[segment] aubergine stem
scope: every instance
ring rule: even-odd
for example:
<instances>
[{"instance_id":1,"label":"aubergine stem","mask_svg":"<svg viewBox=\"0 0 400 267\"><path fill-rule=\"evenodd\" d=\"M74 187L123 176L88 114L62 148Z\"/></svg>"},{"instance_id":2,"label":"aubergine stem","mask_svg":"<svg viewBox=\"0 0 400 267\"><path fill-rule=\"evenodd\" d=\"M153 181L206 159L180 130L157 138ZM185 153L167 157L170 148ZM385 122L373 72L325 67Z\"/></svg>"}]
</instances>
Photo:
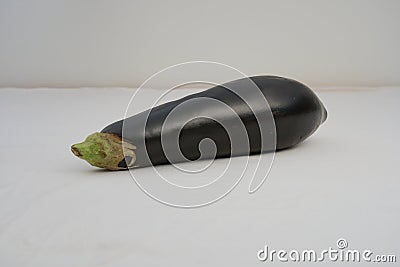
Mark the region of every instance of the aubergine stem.
<instances>
[{"instance_id":1,"label":"aubergine stem","mask_svg":"<svg viewBox=\"0 0 400 267\"><path fill-rule=\"evenodd\" d=\"M93 166L110 170L122 170L128 168L125 166L132 166L136 159L136 155L134 151L137 148L133 145L122 140L120 136L108 133L100 133L96 132L88 136L84 142L72 145L71 150L76 156L86 161ZM125 164L125 157L130 159Z\"/></svg>"}]
</instances>

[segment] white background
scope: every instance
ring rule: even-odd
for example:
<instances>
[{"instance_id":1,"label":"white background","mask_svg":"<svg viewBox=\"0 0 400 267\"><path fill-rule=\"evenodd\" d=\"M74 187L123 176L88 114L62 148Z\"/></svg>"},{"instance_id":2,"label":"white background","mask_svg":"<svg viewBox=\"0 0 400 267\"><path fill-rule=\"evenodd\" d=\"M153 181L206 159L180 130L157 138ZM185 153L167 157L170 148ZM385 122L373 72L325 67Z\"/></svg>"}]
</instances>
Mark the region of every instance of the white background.
<instances>
[{"instance_id":1,"label":"white background","mask_svg":"<svg viewBox=\"0 0 400 267\"><path fill-rule=\"evenodd\" d=\"M71 1L49 0L26 1L0 0L0 87L59 87L110 86L137 87L148 77L163 68L174 64L192 60L211 60L231 65L249 75L262 74L275 74L294 78L314 87L359 86L383 86L400 85L400 59L399 55L400 39L400 1L393 0L291 1L119 1Z\"/></svg>"},{"instance_id":2,"label":"white background","mask_svg":"<svg viewBox=\"0 0 400 267\"><path fill-rule=\"evenodd\" d=\"M252 175L245 175L237 187L223 199L212 205L197 209L172 208L156 202L141 191L127 171L114 172L102 171L75 157L68 147L73 143L80 142L90 133L121 117L133 90L119 89L74 89L0 90L0 119L5 130L0 132L0 267L77 267L100 266L113 267L142 266L150 267L173 266L197 267L210 266L271 266L271 262L259 263L256 253L266 245L273 249L298 250L313 249L319 252L330 247L335 248L338 238L346 238L350 249L371 250L376 254L397 255L397 263L383 264L337 263L337 266L397 266L400 260L399 197L400 128L398 123L400 87L390 89L347 91L321 91L317 93L329 111L328 119L313 135L300 145L277 153L269 176L259 191L250 195L247 191ZM134 170L136 176L157 179L150 167ZM309 262L281 263L281 266L313 266ZM222 173L228 160L222 159L214 162ZM137 101L137 110L148 108L146 101ZM189 94L192 89L176 90L180 97ZM158 90L144 90L148 100ZM172 166L166 165L158 168L168 172ZM252 156L249 163L257 163L258 157ZM239 175L243 170L234 165ZM328 259L321 266L329 264Z\"/></svg>"},{"instance_id":3,"label":"white background","mask_svg":"<svg viewBox=\"0 0 400 267\"><path fill-rule=\"evenodd\" d=\"M257 251L268 245L271 249L300 250L336 248L338 238L346 238L350 249L371 250L375 253L397 255L397 264L367 264L371 266L397 266L400 259L399 196L400 128L398 122L400 92L399 19L400 1L227 1L61 1L57 0L29 1L0 0L0 87L50 87L35 90L8 88L0 89L0 241L0 267L33 267L144 266L270 266L270 262L260 263L257 258ZM249 75L272 74L292 77L315 88L359 87L359 90L328 90L316 92L328 110L328 119L312 136L298 146L276 153L270 175L259 191L249 196L247 189L251 177L245 176L237 188L218 203L199 209L176 209L158 203L141 191L128 172L111 172L99 170L76 158L70 151L70 145L83 140L86 136L123 117L128 102L134 90L114 87L136 87L152 74L167 66L189 60L213 60L233 66ZM149 89L135 108L142 110L150 107L146 102L156 90ZM136 169L135 174L154 179L148 168ZM176 91L179 97L192 93L192 88ZM292 266L310 266L307 261ZM361 266L355 262L338 265ZM71 89L84 86L107 87ZM227 159L220 159L215 164L223 164ZM171 166L159 166L167 171Z\"/></svg>"}]
</instances>

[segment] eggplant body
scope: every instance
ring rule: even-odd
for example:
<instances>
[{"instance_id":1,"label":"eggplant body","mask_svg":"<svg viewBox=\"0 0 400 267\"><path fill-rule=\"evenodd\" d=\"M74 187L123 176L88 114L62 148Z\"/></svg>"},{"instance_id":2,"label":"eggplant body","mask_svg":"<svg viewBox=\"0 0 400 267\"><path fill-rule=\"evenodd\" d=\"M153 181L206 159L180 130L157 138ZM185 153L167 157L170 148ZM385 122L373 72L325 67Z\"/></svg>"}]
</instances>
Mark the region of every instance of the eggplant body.
<instances>
[{"instance_id":1,"label":"eggplant body","mask_svg":"<svg viewBox=\"0 0 400 267\"><path fill-rule=\"evenodd\" d=\"M212 118L197 117L196 115L207 109L211 109L206 105L194 105L192 109L187 110L185 116L192 116L192 120L188 121L185 125L178 125L174 123L164 124L167 117L175 108L189 100L201 98L209 98L217 100L229 106L238 116L246 129L249 145L249 149L245 151L238 151L234 155L256 154L275 149L280 150L291 147L301 142L311 135L327 119L327 112L322 103L311 89L299 82L294 80L275 76L256 76L237 80L157 106L149 110L111 124L103 129L102 133L114 134L135 145L136 160L133 166L126 166L130 159L121 162L119 167L142 167L146 166L172 163L182 160L167 158L164 152L162 142L161 133L166 136L179 133L179 147L183 156L189 160L197 160L201 155L199 145L200 141L206 138L212 139L216 147L216 158L233 156L231 149L231 140L227 131L219 122L224 121L228 123L232 119L230 114L216 108L211 108ZM255 115L255 111L258 112L265 107L258 104L252 106L251 99L260 98L253 88L249 88L249 79L257 86L259 91L268 103L272 114L276 131L276 145L263 147L260 131L260 124ZM243 94L250 102L242 99Z\"/></svg>"}]
</instances>

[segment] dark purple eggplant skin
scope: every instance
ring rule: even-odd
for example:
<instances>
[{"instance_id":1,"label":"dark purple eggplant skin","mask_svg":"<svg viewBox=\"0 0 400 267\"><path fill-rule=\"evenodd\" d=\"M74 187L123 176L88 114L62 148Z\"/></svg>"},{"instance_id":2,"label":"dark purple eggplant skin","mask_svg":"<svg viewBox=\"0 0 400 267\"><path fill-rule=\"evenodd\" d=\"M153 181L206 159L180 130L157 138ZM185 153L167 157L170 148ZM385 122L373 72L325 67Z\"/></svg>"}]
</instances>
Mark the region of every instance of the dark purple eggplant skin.
<instances>
[{"instance_id":1,"label":"dark purple eggplant skin","mask_svg":"<svg viewBox=\"0 0 400 267\"><path fill-rule=\"evenodd\" d=\"M295 80L274 76L256 76L241 79L217 86L201 92L189 95L180 99L157 106L149 110L111 124L103 129L102 133L110 133L122 137L124 126L124 134L123 139L137 146L136 152L136 161L133 167L143 167L151 165L174 163L169 161L165 155L161 143L161 128L164 127L163 134L168 134L168 131L174 132L179 130L175 126L163 125L168 114L178 105L190 99L205 97L216 99L225 103L231 107L241 119L247 131L250 149L237 155L256 154L269 151L261 148L261 138L259 125L253 112L255 107L250 103L245 101L231 90L226 88L236 88L247 94L252 94L252 90L239 87L249 83L243 83L244 79L251 79L258 87L269 104L273 117L276 129L276 145L272 147L277 150L282 150L297 145L315 132L318 127L327 119L327 112L324 106L317 96L309 87ZM199 142L205 138L211 138L217 147L216 158L220 158L232 156L230 139L225 129L216 120L205 118L194 118L198 111L193 109L193 120L189 121L181 130L179 134L179 143L182 154L189 160L195 160L200 157ZM215 116L221 120L229 121L228 115L219 114L217 109ZM137 125L142 125L146 119L145 131ZM126 162L121 162L120 167L126 167Z\"/></svg>"}]
</instances>

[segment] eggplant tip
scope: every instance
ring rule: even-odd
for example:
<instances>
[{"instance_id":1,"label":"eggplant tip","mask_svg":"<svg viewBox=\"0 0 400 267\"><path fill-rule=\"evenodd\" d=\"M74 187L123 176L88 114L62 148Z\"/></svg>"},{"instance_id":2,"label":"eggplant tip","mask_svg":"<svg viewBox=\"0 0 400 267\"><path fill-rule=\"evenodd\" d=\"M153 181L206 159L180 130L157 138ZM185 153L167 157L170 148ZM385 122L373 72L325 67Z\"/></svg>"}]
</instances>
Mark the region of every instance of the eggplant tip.
<instances>
[{"instance_id":1,"label":"eggplant tip","mask_svg":"<svg viewBox=\"0 0 400 267\"><path fill-rule=\"evenodd\" d=\"M321 124L325 122L328 116L328 113L325 107L323 105L323 113L322 120Z\"/></svg>"},{"instance_id":2,"label":"eggplant tip","mask_svg":"<svg viewBox=\"0 0 400 267\"><path fill-rule=\"evenodd\" d=\"M72 145L71 148L72 153L76 156L78 157L82 156L81 155L78 148L74 145Z\"/></svg>"},{"instance_id":3,"label":"eggplant tip","mask_svg":"<svg viewBox=\"0 0 400 267\"><path fill-rule=\"evenodd\" d=\"M106 133L93 133L86 138L84 142L72 145L71 150L74 155L86 161L93 166L110 170L119 170L126 169L130 166L132 166L136 159L135 151L136 147L129 143L125 142L117 135ZM129 162L125 162L125 156L129 158Z\"/></svg>"}]
</instances>

